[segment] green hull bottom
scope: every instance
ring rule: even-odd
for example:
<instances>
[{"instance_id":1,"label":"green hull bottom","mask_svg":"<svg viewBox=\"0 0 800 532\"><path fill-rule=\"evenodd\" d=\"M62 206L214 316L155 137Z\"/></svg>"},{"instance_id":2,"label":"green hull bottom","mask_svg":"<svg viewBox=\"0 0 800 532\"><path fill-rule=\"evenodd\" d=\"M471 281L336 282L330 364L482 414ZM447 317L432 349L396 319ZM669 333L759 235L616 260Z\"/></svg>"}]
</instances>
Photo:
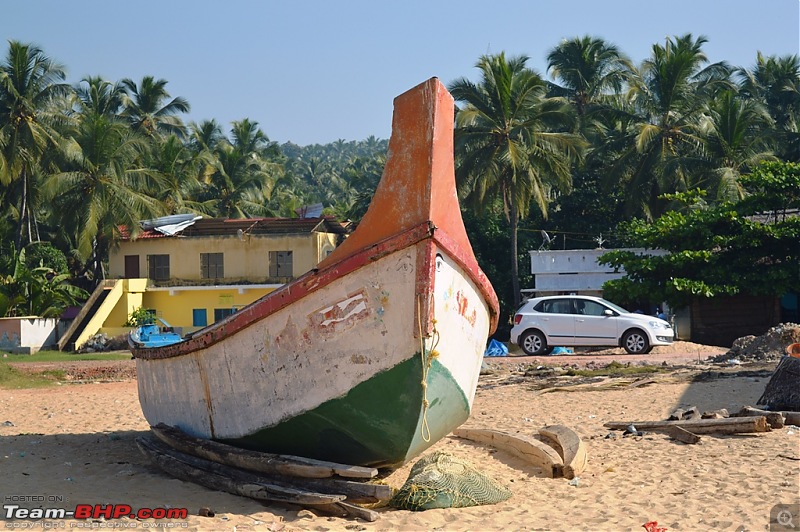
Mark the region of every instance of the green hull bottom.
<instances>
[{"instance_id":1,"label":"green hull bottom","mask_svg":"<svg viewBox=\"0 0 800 532\"><path fill-rule=\"evenodd\" d=\"M425 417L427 428L423 424L423 408L422 373L420 357L416 356L359 384L344 396L328 401L313 409L271 427L265 428L243 438L222 440L230 444L259 451L300 456L352 465L379 467L397 466L420 453L464 422L469 417L469 404L463 392L446 368L434 360L427 377L427 398L429 405Z\"/></svg>"}]
</instances>

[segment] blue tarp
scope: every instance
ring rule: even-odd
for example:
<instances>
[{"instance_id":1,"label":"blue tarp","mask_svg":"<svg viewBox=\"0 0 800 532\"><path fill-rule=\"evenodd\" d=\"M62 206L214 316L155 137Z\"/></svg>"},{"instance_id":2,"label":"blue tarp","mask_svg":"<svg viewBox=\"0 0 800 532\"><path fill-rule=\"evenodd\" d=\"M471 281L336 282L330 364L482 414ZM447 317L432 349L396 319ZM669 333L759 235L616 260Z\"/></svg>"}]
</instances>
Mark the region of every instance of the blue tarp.
<instances>
[{"instance_id":1,"label":"blue tarp","mask_svg":"<svg viewBox=\"0 0 800 532\"><path fill-rule=\"evenodd\" d=\"M489 344L484 354L485 357L506 356L508 355L508 349L506 345L496 340L492 339Z\"/></svg>"}]
</instances>

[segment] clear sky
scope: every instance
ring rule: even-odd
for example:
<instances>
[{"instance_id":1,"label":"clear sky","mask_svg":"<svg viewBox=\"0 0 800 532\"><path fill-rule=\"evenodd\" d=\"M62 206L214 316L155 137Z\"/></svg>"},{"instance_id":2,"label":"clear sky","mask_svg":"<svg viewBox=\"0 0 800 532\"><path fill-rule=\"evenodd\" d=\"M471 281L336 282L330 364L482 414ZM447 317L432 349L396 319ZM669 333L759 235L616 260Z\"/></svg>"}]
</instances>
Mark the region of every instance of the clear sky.
<instances>
[{"instance_id":1,"label":"clear sky","mask_svg":"<svg viewBox=\"0 0 800 532\"><path fill-rule=\"evenodd\" d=\"M215 119L227 129L231 121L246 118L256 121L271 140L303 145L390 136L392 98L434 75L447 84L460 77L479 80L475 63L482 54L528 55L529 66L545 75L547 53L563 39L589 35L605 38L637 62L648 56L653 44L671 36L689 33L708 37L704 50L712 62L725 60L736 66L753 67L758 50L767 55L797 55L800 47L800 5L797 0L672 0L664 3L647 0L509 0L461 0L457 2L430 0L282 0L171 0L124 2L112 0L7 0L0 11L0 55L4 58L8 39L39 45L49 57L65 66L71 84L91 74L115 81L128 77L138 82L146 75L166 79L169 94L186 98L193 108L187 120Z\"/></svg>"}]
</instances>

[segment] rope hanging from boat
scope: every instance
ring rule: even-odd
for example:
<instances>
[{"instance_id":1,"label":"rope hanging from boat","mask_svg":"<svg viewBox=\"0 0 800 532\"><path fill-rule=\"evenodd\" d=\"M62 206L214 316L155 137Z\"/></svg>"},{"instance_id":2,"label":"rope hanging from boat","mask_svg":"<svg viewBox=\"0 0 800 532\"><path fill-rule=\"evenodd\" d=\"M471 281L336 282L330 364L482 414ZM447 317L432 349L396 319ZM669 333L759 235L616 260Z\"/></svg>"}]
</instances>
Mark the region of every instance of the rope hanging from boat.
<instances>
[{"instance_id":1,"label":"rope hanging from boat","mask_svg":"<svg viewBox=\"0 0 800 532\"><path fill-rule=\"evenodd\" d=\"M436 328L436 320L432 318L432 323L433 329L431 337L431 347L426 356L425 339L422 329L421 303L419 295L417 298L417 309L418 325L421 348L420 352L421 356L422 374L422 378L421 385L423 394L422 403L423 409L421 427L421 438L428 444L431 440L431 435L427 419L427 411L429 406L429 402L427 398L428 378L428 374L433 361L440 354L436 350L439 340L439 334Z\"/></svg>"}]
</instances>

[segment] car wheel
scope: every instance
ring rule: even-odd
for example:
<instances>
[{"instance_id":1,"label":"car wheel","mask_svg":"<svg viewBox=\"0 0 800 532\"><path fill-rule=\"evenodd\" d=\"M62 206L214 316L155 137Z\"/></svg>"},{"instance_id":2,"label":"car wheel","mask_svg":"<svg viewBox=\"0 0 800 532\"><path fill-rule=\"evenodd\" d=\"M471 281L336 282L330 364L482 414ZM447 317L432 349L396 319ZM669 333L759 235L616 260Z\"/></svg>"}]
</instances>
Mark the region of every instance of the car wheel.
<instances>
[{"instance_id":1,"label":"car wheel","mask_svg":"<svg viewBox=\"0 0 800 532\"><path fill-rule=\"evenodd\" d=\"M546 340L543 334L538 331L530 331L523 334L519 344L523 351L528 355L540 355L548 353L548 348Z\"/></svg>"},{"instance_id":2,"label":"car wheel","mask_svg":"<svg viewBox=\"0 0 800 532\"><path fill-rule=\"evenodd\" d=\"M638 329L634 329L625 333L621 344L628 354L644 354L649 353L651 349L648 338L645 333Z\"/></svg>"}]
</instances>

